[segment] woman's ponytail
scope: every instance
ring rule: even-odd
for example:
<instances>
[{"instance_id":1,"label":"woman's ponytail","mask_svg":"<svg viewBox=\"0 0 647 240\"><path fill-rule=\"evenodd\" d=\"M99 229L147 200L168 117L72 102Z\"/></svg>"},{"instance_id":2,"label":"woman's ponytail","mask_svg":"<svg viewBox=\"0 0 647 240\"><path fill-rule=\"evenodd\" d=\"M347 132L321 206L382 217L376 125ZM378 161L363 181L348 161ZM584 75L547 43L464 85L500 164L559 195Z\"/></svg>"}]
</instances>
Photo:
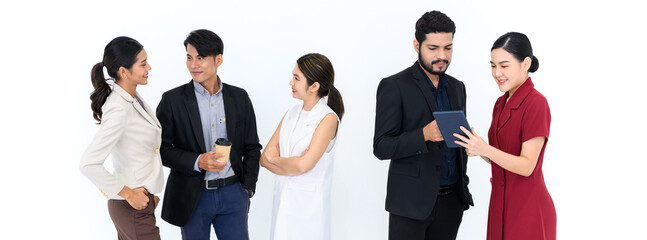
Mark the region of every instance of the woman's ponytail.
<instances>
[{"instance_id":1,"label":"woman's ponytail","mask_svg":"<svg viewBox=\"0 0 647 240\"><path fill-rule=\"evenodd\" d=\"M103 73L103 68L104 66L102 62L98 62L100 63L95 64L91 71L91 78L92 84L95 89L90 96L91 102L91 107L93 114L94 119L101 123L102 111L102 107L111 92L111 88L107 83Z\"/></svg>"},{"instance_id":2,"label":"woman's ponytail","mask_svg":"<svg viewBox=\"0 0 647 240\"><path fill-rule=\"evenodd\" d=\"M327 103L330 108L336 113L340 120L341 121L343 115L345 110L344 109L344 105L342 97L339 91L333 86L331 86L328 93L328 101Z\"/></svg>"}]
</instances>

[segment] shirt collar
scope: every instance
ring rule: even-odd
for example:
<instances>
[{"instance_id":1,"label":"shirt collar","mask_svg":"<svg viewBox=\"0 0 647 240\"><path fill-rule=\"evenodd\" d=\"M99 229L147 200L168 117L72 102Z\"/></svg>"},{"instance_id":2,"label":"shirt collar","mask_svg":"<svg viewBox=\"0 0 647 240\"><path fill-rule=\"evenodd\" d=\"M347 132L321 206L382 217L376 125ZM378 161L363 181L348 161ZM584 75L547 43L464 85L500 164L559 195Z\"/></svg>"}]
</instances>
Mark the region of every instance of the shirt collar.
<instances>
[{"instance_id":1,"label":"shirt collar","mask_svg":"<svg viewBox=\"0 0 647 240\"><path fill-rule=\"evenodd\" d=\"M204 95L208 96L209 92L206 88L203 87L200 83L193 81L192 80L194 88L194 89L197 94ZM217 79L219 86L219 90L213 95L217 95L221 93L223 88L223 84L219 77Z\"/></svg>"},{"instance_id":2,"label":"shirt collar","mask_svg":"<svg viewBox=\"0 0 647 240\"><path fill-rule=\"evenodd\" d=\"M444 74L440 74L439 82L438 87L440 89L444 89L448 84L448 79L447 75L443 73Z\"/></svg>"},{"instance_id":3,"label":"shirt collar","mask_svg":"<svg viewBox=\"0 0 647 240\"><path fill-rule=\"evenodd\" d=\"M125 100L131 103L135 101L135 98L132 96L117 84L115 83L112 84L113 88L112 90L120 95ZM135 93L135 97L139 97L139 95L136 91Z\"/></svg>"},{"instance_id":4,"label":"shirt collar","mask_svg":"<svg viewBox=\"0 0 647 240\"><path fill-rule=\"evenodd\" d=\"M429 78L429 77L424 71L420 65L418 63L418 67L422 73L425 77L428 82L432 87L432 89L439 90L443 90L448 84L448 78L446 74L445 73L439 74L439 82L438 87L436 87L434 86Z\"/></svg>"},{"instance_id":5,"label":"shirt collar","mask_svg":"<svg viewBox=\"0 0 647 240\"><path fill-rule=\"evenodd\" d=\"M515 91L515 92L510 99L507 104L509 106L512 108L517 109L521 104L528 94L534 89L534 85L530 77ZM505 97L508 98L509 96L509 92L506 92Z\"/></svg>"},{"instance_id":6,"label":"shirt collar","mask_svg":"<svg viewBox=\"0 0 647 240\"><path fill-rule=\"evenodd\" d=\"M326 110L327 102L327 100L323 97L319 99L319 100L308 113L308 117L303 120L307 123L312 123L316 122L321 119L319 118L320 114ZM301 103L301 107L302 111L306 111L303 108L303 103Z\"/></svg>"}]
</instances>

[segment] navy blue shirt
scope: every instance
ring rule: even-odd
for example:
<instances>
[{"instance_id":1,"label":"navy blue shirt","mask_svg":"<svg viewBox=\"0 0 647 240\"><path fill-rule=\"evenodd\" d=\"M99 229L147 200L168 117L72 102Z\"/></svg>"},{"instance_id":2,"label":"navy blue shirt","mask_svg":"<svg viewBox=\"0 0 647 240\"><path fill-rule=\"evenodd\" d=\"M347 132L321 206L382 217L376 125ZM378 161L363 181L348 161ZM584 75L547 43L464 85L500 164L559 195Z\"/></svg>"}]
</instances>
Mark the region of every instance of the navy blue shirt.
<instances>
[{"instance_id":1,"label":"navy blue shirt","mask_svg":"<svg viewBox=\"0 0 647 240\"><path fill-rule=\"evenodd\" d=\"M458 179L457 165L456 160L456 153L455 149L449 149L446 144L443 140L442 145L442 151L441 176L440 185L442 186L451 185L456 183ZM437 106L437 111L448 111L452 110L450 104L449 99L446 88L448 84L448 77L444 74L440 74L439 79L438 88L436 88L428 77L427 77L429 84L431 87L431 91Z\"/></svg>"}]
</instances>

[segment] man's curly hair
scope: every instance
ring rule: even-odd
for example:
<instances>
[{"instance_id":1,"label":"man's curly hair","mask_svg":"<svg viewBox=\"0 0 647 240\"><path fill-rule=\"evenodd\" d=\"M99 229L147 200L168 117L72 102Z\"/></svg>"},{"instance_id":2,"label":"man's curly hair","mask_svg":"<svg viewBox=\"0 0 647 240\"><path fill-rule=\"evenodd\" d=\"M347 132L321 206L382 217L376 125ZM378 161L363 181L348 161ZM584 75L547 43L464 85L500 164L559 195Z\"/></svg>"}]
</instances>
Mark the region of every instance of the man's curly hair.
<instances>
[{"instance_id":1,"label":"man's curly hair","mask_svg":"<svg viewBox=\"0 0 647 240\"><path fill-rule=\"evenodd\" d=\"M426 40L426 34L433 33L452 33L452 37L455 32L455 25L453 21L449 17L443 13L439 11L433 11L424 13L418 20L415 27L415 38L420 44Z\"/></svg>"}]
</instances>

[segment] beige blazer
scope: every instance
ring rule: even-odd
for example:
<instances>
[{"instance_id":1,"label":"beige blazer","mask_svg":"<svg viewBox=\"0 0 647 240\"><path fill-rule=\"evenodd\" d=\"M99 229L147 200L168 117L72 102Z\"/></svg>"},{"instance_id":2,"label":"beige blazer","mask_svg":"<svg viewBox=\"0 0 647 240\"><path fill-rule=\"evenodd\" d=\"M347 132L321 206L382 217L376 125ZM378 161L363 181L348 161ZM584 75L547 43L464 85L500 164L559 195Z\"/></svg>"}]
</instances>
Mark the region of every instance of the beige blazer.
<instances>
[{"instance_id":1,"label":"beige blazer","mask_svg":"<svg viewBox=\"0 0 647 240\"><path fill-rule=\"evenodd\" d=\"M103 112L101 124L99 130L81 158L80 165L81 172L88 178L102 191L106 194L109 199L124 199L118 194L125 185L131 188L145 187L148 192L155 194L162 191L164 180L161 159L159 153L159 147L161 143L161 126L154 113L136 92L136 96L142 101L144 108L129 94L117 84L113 84L113 90L103 106ZM112 155L113 167L113 173L108 172L103 165L108 155Z\"/></svg>"}]
</instances>

